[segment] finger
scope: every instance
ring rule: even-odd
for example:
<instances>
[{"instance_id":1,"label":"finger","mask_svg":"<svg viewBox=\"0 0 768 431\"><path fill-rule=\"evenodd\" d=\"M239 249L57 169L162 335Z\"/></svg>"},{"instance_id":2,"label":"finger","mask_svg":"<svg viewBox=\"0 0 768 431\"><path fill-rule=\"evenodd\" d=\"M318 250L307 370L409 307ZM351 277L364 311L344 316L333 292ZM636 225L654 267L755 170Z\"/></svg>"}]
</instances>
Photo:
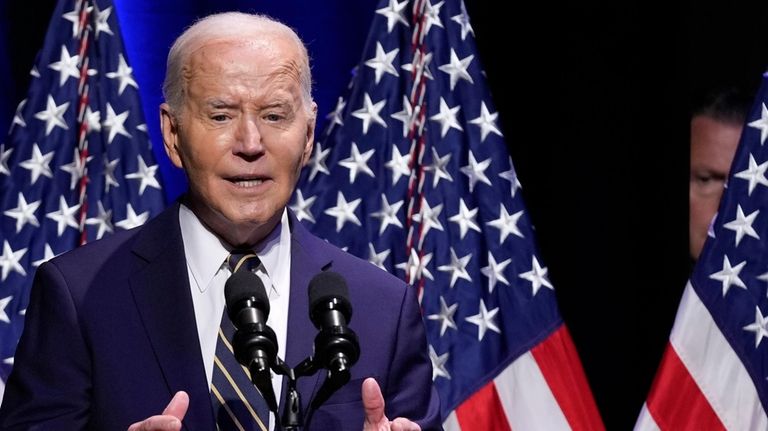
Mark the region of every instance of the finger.
<instances>
[{"instance_id":1,"label":"finger","mask_svg":"<svg viewBox=\"0 0 768 431\"><path fill-rule=\"evenodd\" d=\"M189 397L187 393L183 391L178 391L174 396L165 409L163 410L162 415L169 415L178 418L180 422L184 417L187 411L189 404Z\"/></svg>"},{"instance_id":2,"label":"finger","mask_svg":"<svg viewBox=\"0 0 768 431\"><path fill-rule=\"evenodd\" d=\"M422 431L419 425L405 418L398 417L391 422L391 428L390 426L391 431Z\"/></svg>"},{"instance_id":3,"label":"finger","mask_svg":"<svg viewBox=\"0 0 768 431\"><path fill-rule=\"evenodd\" d=\"M128 429L128 431L181 431L181 421L177 417L166 415L165 416L157 415L133 424Z\"/></svg>"},{"instance_id":4,"label":"finger","mask_svg":"<svg viewBox=\"0 0 768 431\"><path fill-rule=\"evenodd\" d=\"M362 397L365 414L365 423L370 424L379 424L384 418L384 409L385 403L378 383L372 378L367 378L362 385Z\"/></svg>"}]
</instances>

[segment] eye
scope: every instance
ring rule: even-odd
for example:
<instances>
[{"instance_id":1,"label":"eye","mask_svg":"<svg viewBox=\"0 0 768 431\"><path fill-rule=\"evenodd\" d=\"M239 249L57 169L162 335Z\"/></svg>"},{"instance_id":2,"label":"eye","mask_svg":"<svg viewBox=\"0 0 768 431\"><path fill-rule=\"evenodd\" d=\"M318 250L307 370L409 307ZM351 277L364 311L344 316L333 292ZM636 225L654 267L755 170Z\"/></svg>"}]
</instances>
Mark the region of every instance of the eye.
<instances>
[{"instance_id":1,"label":"eye","mask_svg":"<svg viewBox=\"0 0 768 431\"><path fill-rule=\"evenodd\" d=\"M264 118L268 121L272 122L276 122L281 120L283 118L281 115L273 113L269 113L271 114L266 114Z\"/></svg>"},{"instance_id":2,"label":"eye","mask_svg":"<svg viewBox=\"0 0 768 431\"><path fill-rule=\"evenodd\" d=\"M211 115L211 119L216 122L222 122L227 121L229 117L227 115L223 114L222 114Z\"/></svg>"}]
</instances>

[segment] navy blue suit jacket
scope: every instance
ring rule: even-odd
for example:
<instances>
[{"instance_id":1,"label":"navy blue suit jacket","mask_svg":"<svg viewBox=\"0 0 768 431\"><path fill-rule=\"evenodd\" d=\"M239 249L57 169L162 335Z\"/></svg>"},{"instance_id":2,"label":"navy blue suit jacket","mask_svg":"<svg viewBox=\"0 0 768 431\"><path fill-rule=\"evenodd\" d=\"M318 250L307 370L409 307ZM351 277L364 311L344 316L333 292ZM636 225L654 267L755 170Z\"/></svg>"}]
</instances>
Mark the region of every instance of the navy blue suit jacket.
<instances>
[{"instance_id":1,"label":"navy blue suit jacket","mask_svg":"<svg viewBox=\"0 0 768 431\"><path fill-rule=\"evenodd\" d=\"M25 325L0 412L0 429L83 429L124 430L133 422L161 413L175 392L183 389L190 395L190 406L183 422L185 430L215 430L208 385L201 356L178 217L178 203L142 227L119 233L71 251L40 266L36 274ZM364 416L360 392L363 378L373 376L379 382L386 401L386 413L390 419L400 415L418 422L425 429L439 428L439 399L432 385L432 373L420 310L413 290L396 278L310 234L291 214L292 235L291 288L285 363L292 367L311 354L316 330L309 319L307 289L310 279L321 270L334 270L348 281L353 314L349 325L359 336L361 351L359 362L352 367L352 381L340 389L312 416L311 430L361 430ZM298 380L304 410L324 379L322 372Z\"/></svg>"}]
</instances>

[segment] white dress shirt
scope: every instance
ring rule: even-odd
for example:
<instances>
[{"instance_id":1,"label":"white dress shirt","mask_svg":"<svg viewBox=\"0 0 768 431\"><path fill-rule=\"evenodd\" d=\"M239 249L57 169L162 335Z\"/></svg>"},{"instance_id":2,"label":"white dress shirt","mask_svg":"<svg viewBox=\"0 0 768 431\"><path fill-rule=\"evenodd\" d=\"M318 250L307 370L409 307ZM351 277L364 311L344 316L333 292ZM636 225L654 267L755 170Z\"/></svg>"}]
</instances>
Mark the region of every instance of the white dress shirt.
<instances>
[{"instance_id":1,"label":"white dress shirt","mask_svg":"<svg viewBox=\"0 0 768 431\"><path fill-rule=\"evenodd\" d=\"M224 285L231 272L226 261L232 247L209 230L188 207L182 204L179 213L179 219L184 246L190 286L202 357L209 386L212 380L215 353L220 323L225 308ZM257 270L257 274L264 282L270 301L270 312L267 323L275 332L278 343L278 356L284 359L287 325L290 286L291 242L287 211L285 209L280 222L269 236L252 247L262 263ZM280 402L282 378L273 374L272 383L276 398ZM274 430L275 416L270 413L270 430Z\"/></svg>"}]
</instances>

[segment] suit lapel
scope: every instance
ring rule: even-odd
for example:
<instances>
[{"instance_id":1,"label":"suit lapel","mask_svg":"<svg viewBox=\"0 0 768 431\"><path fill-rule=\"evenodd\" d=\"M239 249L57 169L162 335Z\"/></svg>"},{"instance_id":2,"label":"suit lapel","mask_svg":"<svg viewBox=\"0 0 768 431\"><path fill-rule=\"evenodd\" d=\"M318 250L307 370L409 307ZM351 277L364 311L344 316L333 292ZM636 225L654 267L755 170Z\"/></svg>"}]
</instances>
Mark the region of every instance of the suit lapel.
<instances>
[{"instance_id":1,"label":"suit lapel","mask_svg":"<svg viewBox=\"0 0 768 431\"><path fill-rule=\"evenodd\" d=\"M165 382L171 395L180 390L186 391L190 398L190 406L185 417L184 424L188 430L210 430L214 425L210 395L201 355L182 240L178 219L178 202L145 226L137 239L133 252L147 263L131 277L130 284L135 301L154 352L165 378Z\"/></svg>"}]
</instances>

